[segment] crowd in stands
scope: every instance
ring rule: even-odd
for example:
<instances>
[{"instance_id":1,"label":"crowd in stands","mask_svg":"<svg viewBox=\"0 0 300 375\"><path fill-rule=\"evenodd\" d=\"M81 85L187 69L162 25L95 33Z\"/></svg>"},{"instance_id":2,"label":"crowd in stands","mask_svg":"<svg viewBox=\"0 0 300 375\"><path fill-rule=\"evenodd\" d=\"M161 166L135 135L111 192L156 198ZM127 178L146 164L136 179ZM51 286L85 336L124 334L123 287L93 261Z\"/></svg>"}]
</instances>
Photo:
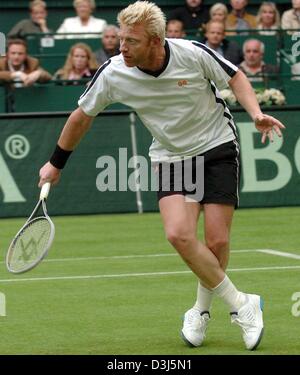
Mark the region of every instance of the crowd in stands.
<instances>
[{"instance_id":1,"label":"crowd in stands","mask_svg":"<svg viewBox=\"0 0 300 375\"><path fill-rule=\"evenodd\" d=\"M13 39L8 42L7 52L6 56L0 59L0 81L6 82L15 87L28 86L32 86L36 81L42 83L51 80L51 75L46 71L40 67L38 59L31 57L27 54L27 46L25 41L21 39Z\"/></svg>"},{"instance_id":2,"label":"crowd in stands","mask_svg":"<svg viewBox=\"0 0 300 375\"><path fill-rule=\"evenodd\" d=\"M54 74L53 78L59 80L68 80L72 81L81 80L87 78L91 79L97 70L98 66L95 56L90 48L87 44L83 43L75 43L71 48L69 52L64 66L60 69Z\"/></svg>"},{"instance_id":3,"label":"crowd in stands","mask_svg":"<svg viewBox=\"0 0 300 375\"><path fill-rule=\"evenodd\" d=\"M10 87L29 86L36 82L46 82L52 79L74 81L82 79L91 79L97 70L106 60L119 53L119 46L118 27L114 25L108 25L106 20L92 16L96 6L95 0L73 0L74 16L64 19L58 29L54 30L48 26L46 1L38 0L29 1L29 18L20 21L12 27L7 35L9 39L6 57L0 58L0 82L9 83ZM300 0L291 0L292 8L284 12L281 17L275 3L271 2L262 2L256 15L248 13L248 0L230 0L230 8L222 3L215 3L208 9L203 0L182 0L182 6L168 12L166 34L167 38L187 38L191 30L199 41L236 65L240 67L251 80L267 82L268 74L278 74L278 66L266 64L264 60L265 44L254 37L254 29L257 35L275 35L279 29L295 29L287 33L292 33L300 29ZM27 54L26 35L41 33L51 35L55 32L54 39L74 39L74 44L71 48L63 66L52 75L39 65L39 60ZM76 42L75 38L101 38L98 50L92 51L88 44ZM244 41L243 48L228 37L233 35L246 35L248 39Z\"/></svg>"}]
</instances>

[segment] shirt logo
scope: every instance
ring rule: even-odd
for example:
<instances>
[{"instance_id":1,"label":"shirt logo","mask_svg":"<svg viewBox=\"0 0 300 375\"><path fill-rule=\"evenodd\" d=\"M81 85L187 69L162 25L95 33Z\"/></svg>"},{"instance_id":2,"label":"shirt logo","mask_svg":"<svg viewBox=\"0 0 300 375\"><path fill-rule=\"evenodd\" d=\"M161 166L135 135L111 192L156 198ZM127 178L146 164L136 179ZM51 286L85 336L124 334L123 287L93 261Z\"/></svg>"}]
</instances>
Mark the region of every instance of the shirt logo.
<instances>
[{"instance_id":1,"label":"shirt logo","mask_svg":"<svg viewBox=\"0 0 300 375\"><path fill-rule=\"evenodd\" d=\"M180 80L179 79L178 84L179 87L186 86L188 84L187 80Z\"/></svg>"}]
</instances>

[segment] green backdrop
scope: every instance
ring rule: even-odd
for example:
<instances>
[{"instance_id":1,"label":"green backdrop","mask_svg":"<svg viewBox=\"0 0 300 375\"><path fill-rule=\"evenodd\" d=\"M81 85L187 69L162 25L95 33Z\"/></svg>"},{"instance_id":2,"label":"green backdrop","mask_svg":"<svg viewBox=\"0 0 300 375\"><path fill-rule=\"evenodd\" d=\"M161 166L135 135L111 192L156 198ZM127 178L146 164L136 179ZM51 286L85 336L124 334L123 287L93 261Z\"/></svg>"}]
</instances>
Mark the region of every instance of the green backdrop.
<instances>
[{"instance_id":1,"label":"green backdrop","mask_svg":"<svg viewBox=\"0 0 300 375\"><path fill-rule=\"evenodd\" d=\"M117 187L119 182L119 161L122 165L120 169L122 173L127 173L128 179L133 180L133 174L132 161L132 145L130 127L129 111L124 110L119 112L107 112L97 117L91 129L72 156L63 173L61 181L52 191L49 198L49 214L84 214L116 212L137 212L136 195L134 191L111 191L99 192L96 181L100 181L109 166L104 164L100 168L100 162L115 160ZM240 136L242 165L240 203L241 207L252 207L294 205L300 205L300 131L299 124L300 108L285 107L284 109L273 109L270 113L286 124L287 128L284 133L284 141L277 139L272 143L260 144L260 138L249 118L243 111L237 110L234 113ZM58 137L67 117L66 113L38 114L0 115L0 217L27 216L35 205L39 192L37 185L39 168L47 161L55 146ZM152 138L137 118L136 126L137 154L146 157ZM157 211L156 192L141 192L144 211ZM149 175L151 169L149 162ZM123 156L119 157L120 151Z\"/></svg>"}]
</instances>

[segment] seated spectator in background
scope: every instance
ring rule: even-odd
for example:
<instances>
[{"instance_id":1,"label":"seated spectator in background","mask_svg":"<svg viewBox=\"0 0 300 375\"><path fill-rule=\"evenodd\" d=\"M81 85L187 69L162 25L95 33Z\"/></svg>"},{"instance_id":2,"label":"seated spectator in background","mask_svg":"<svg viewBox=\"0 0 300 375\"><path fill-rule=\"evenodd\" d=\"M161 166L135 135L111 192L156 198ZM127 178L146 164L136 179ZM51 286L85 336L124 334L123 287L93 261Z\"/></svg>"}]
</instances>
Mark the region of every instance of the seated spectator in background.
<instances>
[{"instance_id":1,"label":"seated spectator in background","mask_svg":"<svg viewBox=\"0 0 300 375\"><path fill-rule=\"evenodd\" d=\"M177 19L183 22L184 28L185 30L189 30L202 29L203 25L209 20L209 15L208 10L204 8L202 4L202 0L186 0L185 6L177 8L170 13L168 19L169 20L173 19Z\"/></svg>"},{"instance_id":2,"label":"seated spectator in background","mask_svg":"<svg viewBox=\"0 0 300 375\"><path fill-rule=\"evenodd\" d=\"M46 82L51 80L51 75L46 71L40 67L38 59L31 57L27 54L27 49L26 42L21 39L13 39L8 42L7 53L6 57L0 58L0 82L10 82L12 87L25 87L33 85L36 82Z\"/></svg>"},{"instance_id":3,"label":"seated spectator in background","mask_svg":"<svg viewBox=\"0 0 300 375\"><path fill-rule=\"evenodd\" d=\"M170 20L167 22L166 31L166 37L169 38L185 38L186 34L184 30L184 27L182 21L173 19L175 20Z\"/></svg>"},{"instance_id":4,"label":"seated spectator in background","mask_svg":"<svg viewBox=\"0 0 300 375\"><path fill-rule=\"evenodd\" d=\"M53 79L60 80L68 80L73 81L68 84L78 84L77 80L87 79L91 79L97 70L98 66L96 59L94 55L89 46L84 43L75 43L71 48L69 52L64 66L55 73Z\"/></svg>"},{"instance_id":5,"label":"seated spectator in background","mask_svg":"<svg viewBox=\"0 0 300 375\"><path fill-rule=\"evenodd\" d=\"M64 38L68 39L81 38L98 38L98 35L92 35L86 34L80 35L76 35L76 33L102 33L107 23L104 19L99 19L92 16L92 13L96 7L95 0L74 0L73 5L75 9L77 16L75 17L66 18L58 29L56 33L75 33L75 35L56 36L56 38Z\"/></svg>"},{"instance_id":6,"label":"seated spectator in background","mask_svg":"<svg viewBox=\"0 0 300 375\"><path fill-rule=\"evenodd\" d=\"M239 31L249 29L255 29L257 25L256 22L256 17L246 12L246 7L249 1L245 0L230 0L230 5L231 3L232 10L229 14L226 21L226 29L233 29ZM237 35L235 31L225 33L228 35ZM247 31L242 33L237 33L240 35L245 35L249 34Z\"/></svg>"},{"instance_id":7,"label":"seated spectator in background","mask_svg":"<svg viewBox=\"0 0 300 375\"><path fill-rule=\"evenodd\" d=\"M228 10L225 4L221 3L216 3L212 6L211 7L209 11L211 21L216 21L223 22L225 25L228 14Z\"/></svg>"},{"instance_id":8,"label":"seated spectator in background","mask_svg":"<svg viewBox=\"0 0 300 375\"><path fill-rule=\"evenodd\" d=\"M263 82L266 84L269 78L268 75L271 74L278 74L278 67L273 65L267 64L263 61L265 45L260 40L254 39L249 39L244 42L243 46L244 60L239 67L247 76L250 81L255 82Z\"/></svg>"},{"instance_id":9,"label":"seated spectator in background","mask_svg":"<svg viewBox=\"0 0 300 375\"><path fill-rule=\"evenodd\" d=\"M282 29L298 29L299 32L300 30L300 0L292 0L292 9L288 10L283 13L281 21L281 25ZM294 31L288 31L288 34L292 34L297 31L296 30Z\"/></svg>"},{"instance_id":10,"label":"seated spectator in background","mask_svg":"<svg viewBox=\"0 0 300 375\"><path fill-rule=\"evenodd\" d=\"M225 39L225 27L223 22L217 21L210 21L206 24L205 31L206 29L204 43L209 47L217 52L222 56L234 64L239 65L243 60L243 55L242 51L240 47L236 42Z\"/></svg>"},{"instance_id":11,"label":"seated spectator in background","mask_svg":"<svg viewBox=\"0 0 300 375\"><path fill-rule=\"evenodd\" d=\"M117 26L113 25L110 25L106 26L103 32L102 39L102 48L101 48L95 52L95 56L97 61L99 65L101 65L106 61L113 56L117 55L120 53L119 48L119 39L118 32L119 34L119 29Z\"/></svg>"},{"instance_id":12,"label":"seated spectator in background","mask_svg":"<svg viewBox=\"0 0 300 375\"><path fill-rule=\"evenodd\" d=\"M39 0L35 0L30 3L29 7L30 11L30 19L26 19L22 20L15 25L9 32L7 36L9 38L25 38L26 34L35 33L45 33L50 32L47 25L47 15L46 2Z\"/></svg>"},{"instance_id":13,"label":"seated spectator in background","mask_svg":"<svg viewBox=\"0 0 300 375\"><path fill-rule=\"evenodd\" d=\"M277 31L280 27L280 15L275 3L271 2L263 2L260 7L257 14L257 29L260 29L259 34L264 35L276 35Z\"/></svg>"}]
</instances>

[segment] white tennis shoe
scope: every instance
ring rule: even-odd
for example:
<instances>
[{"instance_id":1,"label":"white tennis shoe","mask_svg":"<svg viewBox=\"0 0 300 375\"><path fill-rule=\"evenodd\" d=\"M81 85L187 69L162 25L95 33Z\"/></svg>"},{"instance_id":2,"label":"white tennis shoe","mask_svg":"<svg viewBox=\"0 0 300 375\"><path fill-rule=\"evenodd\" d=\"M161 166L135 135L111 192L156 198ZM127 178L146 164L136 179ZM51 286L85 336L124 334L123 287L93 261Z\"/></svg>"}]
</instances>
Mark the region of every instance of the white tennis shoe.
<instances>
[{"instance_id":1,"label":"white tennis shoe","mask_svg":"<svg viewBox=\"0 0 300 375\"><path fill-rule=\"evenodd\" d=\"M210 318L209 312L204 312L200 313L199 309L194 308L190 308L184 315L183 323L183 327L181 333L183 340L190 346L197 347L202 345Z\"/></svg>"},{"instance_id":2,"label":"white tennis shoe","mask_svg":"<svg viewBox=\"0 0 300 375\"><path fill-rule=\"evenodd\" d=\"M247 349L251 350L255 350L261 341L264 329L263 318L263 299L258 295L250 294L246 294L247 300L245 304L239 309L237 313L231 313L231 322L235 323L241 327L242 331L243 339Z\"/></svg>"}]
</instances>

